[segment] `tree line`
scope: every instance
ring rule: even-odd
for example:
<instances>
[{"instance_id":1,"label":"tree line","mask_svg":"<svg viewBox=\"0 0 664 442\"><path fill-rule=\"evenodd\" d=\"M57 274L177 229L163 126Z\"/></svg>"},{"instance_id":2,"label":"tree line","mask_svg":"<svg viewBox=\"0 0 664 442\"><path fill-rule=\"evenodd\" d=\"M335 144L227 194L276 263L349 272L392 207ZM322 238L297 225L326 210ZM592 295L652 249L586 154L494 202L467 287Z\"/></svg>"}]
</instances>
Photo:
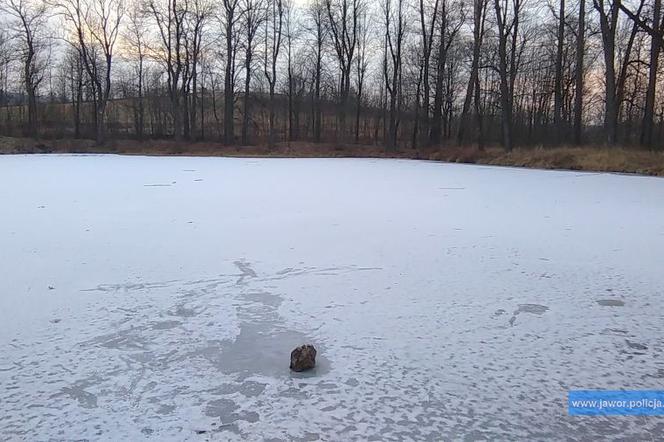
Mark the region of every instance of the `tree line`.
<instances>
[{"instance_id":1,"label":"tree line","mask_svg":"<svg viewBox=\"0 0 664 442\"><path fill-rule=\"evenodd\" d=\"M470 0L308 0L305 4L288 0L0 0L0 133L13 136L94 138L99 144L110 138L172 138L176 140L218 140L230 145L274 144L286 141L377 144L391 150L432 146L499 144L509 151L516 146L607 144L660 149L664 125L664 99L659 77L664 25L661 0Z\"/></svg>"}]
</instances>

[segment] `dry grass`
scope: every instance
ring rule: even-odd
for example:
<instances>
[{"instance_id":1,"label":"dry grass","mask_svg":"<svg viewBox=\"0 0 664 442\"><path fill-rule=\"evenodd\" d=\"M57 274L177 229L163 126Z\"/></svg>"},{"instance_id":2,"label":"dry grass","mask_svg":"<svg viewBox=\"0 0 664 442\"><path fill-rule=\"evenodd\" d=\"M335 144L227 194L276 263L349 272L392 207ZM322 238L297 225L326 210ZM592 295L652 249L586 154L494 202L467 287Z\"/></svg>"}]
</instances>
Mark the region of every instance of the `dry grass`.
<instances>
[{"instance_id":1,"label":"dry grass","mask_svg":"<svg viewBox=\"0 0 664 442\"><path fill-rule=\"evenodd\" d=\"M483 150L471 147L442 150L431 155L432 160L478 164L534 168L629 173L656 176L664 176L664 153L632 149L597 147L569 147L525 149L517 149L509 153L499 148L490 148Z\"/></svg>"},{"instance_id":2,"label":"dry grass","mask_svg":"<svg viewBox=\"0 0 664 442\"><path fill-rule=\"evenodd\" d=\"M271 149L264 146L227 146L214 142L179 143L171 140L157 141L113 140L102 146L97 146L90 140L36 140L25 138L0 137L0 154L35 153L108 153L144 155L230 156L241 157L352 157L407 158L450 162L535 168L630 173L657 176L664 176L664 153L632 149L597 147L573 147L518 149L508 153L497 147L491 147L481 150L473 146L433 149L407 149L387 154L382 146L326 143L317 144L304 142L281 143Z\"/></svg>"}]
</instances>

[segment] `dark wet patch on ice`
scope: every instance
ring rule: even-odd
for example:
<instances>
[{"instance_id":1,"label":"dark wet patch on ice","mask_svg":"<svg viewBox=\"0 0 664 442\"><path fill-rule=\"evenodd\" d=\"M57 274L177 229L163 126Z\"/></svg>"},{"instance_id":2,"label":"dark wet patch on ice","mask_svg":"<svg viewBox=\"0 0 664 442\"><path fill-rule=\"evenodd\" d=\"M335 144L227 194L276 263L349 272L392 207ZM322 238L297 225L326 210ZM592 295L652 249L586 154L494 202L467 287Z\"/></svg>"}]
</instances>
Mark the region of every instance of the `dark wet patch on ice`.
<instances>
[{"instance_id":1,"label":"dark wet patch on ice","mask_svg":"<svg viewBox=\"0 0 664 442\"><path fill-rule=\"evenodd\" d=\"M617 299L603 299L595 301L601 306L614 307L621 307L625 305L625 302L621 300Z\"/></svg>"},{"instance_id":2,"label":"dark wet patch on ice","mask_svg":"<svg viewBox=\"0 0 664 442\"><path fill-rule=\"evenodd\" d=\"M496 311L495 311L493 315L494 319L496 317L499 317L507 313L504 309L500 309Z\"/></svg>"},{"instance_id":3,"label":"dark wet patch on ice","mask_svg":"<svg viewBox=\"0 0 664 442\"><path fill-rule=\"evenodd\" d=\"M279 392L279 397L291 398L301 400L307 399L311 395L305 391L299 388L292 386L288 388Z\"/></svg>"},{"instance_id":4,"label":"dark wet patch on ice","mask_svg":"<svg viewBox=\"0 0 664 442\"><path fill-rule=\"evenodd\" d=\"M318 433L306 432L305 432L303 436L294 438L293 440L297 442L311 442L320 440L320 436Z\"/></svg>"},{"instance_id":5,"label":"dark wet patch on ice","mask_svg":"<svg viewBox=\"0 0 664 442\"><path fill-rule=\"evenodd\" d=\"M625 341L627 345L630 349L641 351L643 351L648 350L648 349L647 345L636 342L632 342L632 341L626 339Z\"/></svg>"},{"instance_id":6,"label":"dark wet patch on ice","mask_svg":"<svg viewBox=\"0 0 664 442\"><path fill-rule=\"evenodd\" d=\"M280 296L271 294L267 292L253 292L242 296L244 299L266 305L270 307L277 308L281 305L283 301Z\"/></svg>"},{"instance_id":7,"label":"dark wet patch on ice","mask_svg":"<svg viewBox=\"0 0 664 442\"><path fill-rule=\"evenodd\" d=\"M198 313L195 309L191 308L187 308L184 304L180 304L175 307L175 310L170 313L172 316L176 316L184 318L188 318L196 316Z\"/></svg>"},{"instance_id":8,"label":"dark wet patch on ice","mask_svg":"<svg viewBox=\"0 0 664 442\"><path fill-rule=\"evenodd\" d=\"M610 328L607 328L602 331L602 334L615 335L626 335L628 332L626 330Z\"/></svg>"},{"instance_id":9,"label":"dark wet patch on ice","mask_svg":"<svg viewBox=\"0 0 664 442\"><path fill-rule=\"evenodd\" d=\"M89 386L95 382L85 380L87 381L81 381L74 384L69 387L63 387L60 394L64 395L72 399L76 400L81 407L90 409L97 407L97 396L85 390ZM53 395L58 396L59 394Z\"/></svg>"},{"instance_id":10,"label":"dark wet patch on ice","mask_svg":"<svg viewBox=\"0 0 664 442\"><path fill-rule=\"evenodd\" d=\"M241 272L237 281L235 285L241 285L246 283L244 279L251 278L256 278L257 276L256 272L254 271L249 263L243 260L238 260L233 263Z\"/></svg>"},{"instance_id":11,"label":"dark wet patch on ice","mask_svg":"<svg viewBox=\"0 0 664 442\"><path fill-rule=\"evenodd\" d=\"M212 394L217 395L227 395L237 393L239 393L246 397L256 397L263 393L266 387L266 384L254 381L246 381L239 383L231 383L223 384L219 387L211 391Z\"/></svg>"},{"instance_id":12,"label":"dark wet patch on ice","mask_svg":"<svg viewBox=\"0 0 664 442\"><path fill-rule=\"evenodd\" d=\"M664 379L664 369L660 368L653 374L648 374L643 376L643 378L647 378Z\"/></svg>"},{"instance_id":13,"label":"dark wet patch on ice","mask_svg":"<svg viewBox=\"0 0 664 442\"><path fill-rule=\"evenodd\" d=\"M184 282L183 285L186 286L198 285L205 284L212 288L222 284L227 284L232 282L236 275L219 275L219 278L210 278L198 279L190 281ZM195 290L190 293L197 293Z\"/></svg>"},{"instance_id":14,"label":"dark wet patch on ice","mask_svg":"<svg viewBox=\"0 0 664 442\"><path fill-rule=\"evenodd\" d=\"M256 412L239 410L240 406L230 399L220 398L207 403L205 411L206 416L210 417L219 418L223 427L238 421L244 421L254 423L260 419L260 415Z\"/></svg>"},{"instance_id":15,"label":"dark wet patch on ice","mask_svg":"<svg viewBox=\"0 0 664 442\"><path fill-rule=\"evenodd\" d=\"M363 271L369 271L382 270L382 268L376 267L360 267L351 265L352 266L319 268L314 267L294 268L286 268L279 271L273 275L262 278L261 281L268 281L281 280L292 277L297 276L311 274L309 275L324 276L337 276L342 274Z\"/></svg>"},{"instance_id":16,"label":"dark wet patch on ice","mask_svg":"<svg viewBox=\"0 0 664 442\"><path fill-rule=\"evenodd\" d=\"M345 384L352 387L356 387L359 385L359 381L355 378L350 378L345 381Z\"/></svg>"},{"instance_id":17,"label":"dark wet patch on ice","mask_svg":"<svg viewBox=\"0 0 664 442\"><path fill-rule=\"evenodd\" d=\"M157 410L156 411L157 414L162 415L166 415L171 414L175 411L176 407L175 405L169 404L161 404Z\"/></svg>"},{"instance_id":18,"label":"dark wet patch on ice","mask_svg":"<svg viewBox=\"0 0 664 442\"><path fill-rule=\"evenodd\" d=\"M175 328L183 324L179 321L173 320L168 320L164 321L156 322L151 324L151 328L154 330L167 330Z\"/></svg>"},{"instance_id":19,"label":"dark wet patch on ice","mask_svg":"<svg viewBox=\"0 0 664 442\"><path fill-rule=\"evenodd\" d=\"M210 417L217 417L222 418L222 422L227 422L226 418L231 415L234 411L238 409L239 407L233 400L223 398L214 400L208 403L205 410L205 414Z\"/></svg>"},{"instance_id":20,"label":"dark wet patch on ice","mask_svg":"<svg viewBox=\"0 0 664 442\"><path fill-rule=\"evenodd\" d=\"M535 304L520 304L515 314L522 313L528 313L537 315L541 315L548 311L549 307L543 305Z\"/></svg>"},{"instance_id":21,"label":"dark wet patch on ice","mask_svg":"<svg viewBox=\"0 0 664 442\"><path fill-rule=\"evenodd\" d=\"M285 377L289 375L289 356L292 349L308 341L304 334L279 327L269 323L251 322L246 322L241 325L239 336L231 343L202 349L198 351L224 373L237 374L242 379L256 375L260 375L272 377ZM303 372L302 377L327 372L329 366L323 357L318 357L317 362L317 368L308 372Z\"/></svg>"},{"instance_id":22,"label":"dark wet patch on ice","mask_svg":"<svg viewBox=\"0 0 664 442\"><path fill-rule=\"evenodd\" d=\"M265 291L254 291L240 295L240 304L237 308L240 324L240 332L233 341L208 342L208 345L193 351L189 356L200 356L205 358L216 368L226 374L235 374L240 382L257 375L279 378L290 377L310 377L329 372L329 363L319 350L316 369L292 375L289 368L290 354L293 348L312 341L306 334L287 328L277 310L283 301L280 297ZM235 265L242 269L244 275L256 275L247 262L237 261Z\"/></svg>"},{"instance_id":23,"label":"dark wet patch on ice","mask_svg":"<svg viewBox=\"0 0 664 442\"><path fill-rule=\"evenodd\" d=\"M158 183L154 184L144 184L144 187L169 187L173 184L169 184Z\"/></svg>"},{"instance_id":24,"label":"dark wet patch on ice","mask_svg":"<svg viewBox=\"0 0 664 442\"><path fill-rule=\"evenodd\" d=\"M82 290L80 291L87 292L97 291L106 292L113 292L122 290L126 292L137 290L147 290L155 288L163 288L168 287L179 281L177 280L169 280L171 281L158 282L136 283L110 284L101 284L96 287Z\"/></svg>"},{"instance_id":25,"label":"dark wet patch on ice","mask_svg":"<svg viewBox=\"0 0 664 442\"><path fill-rule=\"evenodd\" d=\"M509 322L512 327L515 323L518 315L523 313L532 314L539 316L543 315L543 314L549 310L549 307L543 305L535 304L520 304L517 309L513 314L509 321Z\"/></svg>"},{"instance_id":26,"label":"dark wet patch on ice","mask_svg":"<svg viewBox=\"0 0 664 442\"><path fill-rule=\"evenodd\" d=\"M139 335L140 331L139 328L133 328L131 329L123 330L113 333L97 337L81 344L88 344L97 345L111 349L128 350L142 350L146 349L148 344L145 338Z\"/></svg>"},{"instance_id":27,"label":"dark wet patch on ice","mask_svg":"<svg viewBox=\"0 0 664 442\"><path fill-rule=\"evenodd\" d=\"M152 352L146 351L148 352L142 352L132 353L126 357L132 361L137 362L142 364L146 364L149 363L155 359L155 356L153 352Z\"/></svg>"}]
</instances>

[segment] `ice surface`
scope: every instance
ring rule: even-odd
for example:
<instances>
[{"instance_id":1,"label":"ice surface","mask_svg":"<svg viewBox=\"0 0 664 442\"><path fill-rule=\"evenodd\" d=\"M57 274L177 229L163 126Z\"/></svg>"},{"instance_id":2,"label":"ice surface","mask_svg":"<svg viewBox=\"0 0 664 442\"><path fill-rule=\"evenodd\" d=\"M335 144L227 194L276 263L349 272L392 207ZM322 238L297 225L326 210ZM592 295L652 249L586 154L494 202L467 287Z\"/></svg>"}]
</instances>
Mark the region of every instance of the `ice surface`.
<instances>
[{"instance_id":1,"label":"ice surface","mask_svg":"<svg viewBox=\"0 0 664 442\"><path fill-rule=\"evenodd\" d=\"M468 166L398 160L162 158L107 156L1 156L0 165L0 439L288 440L519 439L657 438L664 432L664 418L567 417L566 402L568 389L661 389L664 381L664 180L658 178ZM315 373L296 375L288 371L290 349L311 341L321 356Z\"/></svg>"}]
</instances>

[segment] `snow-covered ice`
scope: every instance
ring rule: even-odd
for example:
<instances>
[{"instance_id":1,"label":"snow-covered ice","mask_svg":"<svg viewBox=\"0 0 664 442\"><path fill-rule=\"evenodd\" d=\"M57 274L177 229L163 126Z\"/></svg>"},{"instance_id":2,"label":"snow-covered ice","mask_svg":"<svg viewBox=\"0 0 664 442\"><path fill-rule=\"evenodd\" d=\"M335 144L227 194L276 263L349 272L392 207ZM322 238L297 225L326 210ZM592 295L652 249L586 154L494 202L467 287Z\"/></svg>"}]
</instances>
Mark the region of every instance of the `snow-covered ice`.
<instances>
[{"instance_id":1,"label":"snow-covered ice","mask_svg":"<svg viewBox=\"0 0 664 442\"><path fill-rule=\"evenodd\" d=\"M655 439L664 433L664 417L568 417L567 392L571 389L663 389L664 381L664 179L617 175L467 166L413 161L357 159L234 159L55 155L51 156L0 156L0 439L308 440L497 439ZM315 373L296 375L288 371L290 349L307 341L316 344L320 357Z\"/></svg>"}]
</instances>

